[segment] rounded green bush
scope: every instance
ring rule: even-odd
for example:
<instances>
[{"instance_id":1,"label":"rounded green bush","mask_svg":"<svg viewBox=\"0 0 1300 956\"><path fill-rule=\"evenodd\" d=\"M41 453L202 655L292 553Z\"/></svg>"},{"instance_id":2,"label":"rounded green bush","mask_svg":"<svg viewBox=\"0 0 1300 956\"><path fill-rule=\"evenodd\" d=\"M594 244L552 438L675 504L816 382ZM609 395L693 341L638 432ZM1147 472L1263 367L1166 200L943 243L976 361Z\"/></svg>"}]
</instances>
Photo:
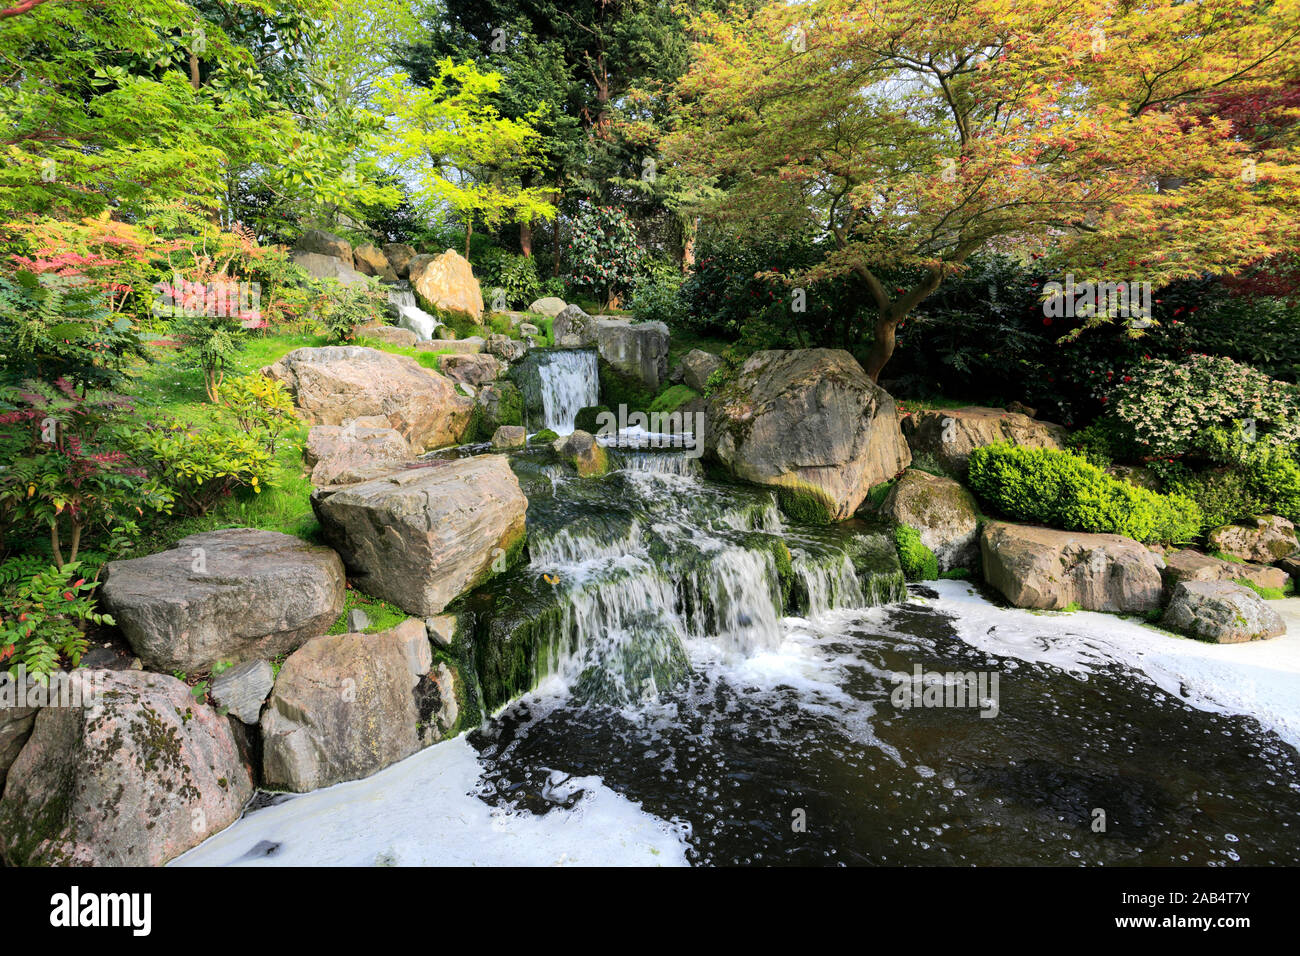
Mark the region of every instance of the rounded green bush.
<instances>
[{"instance_id":1,"label":"rounded green bush","mask_svg":"<svg viewBox=\"0 0 1300 956\"><path fill-rule=\"evenodd\" d=\"M919 533L916 529L906 525L898 525L894 531L894 537L902 570L906 579L910 581L936 580L939 576L937 557L921 540Z\"/></svg>"},{"instance_id":2,"label":"rounded green bush","mask_svg":"<svg viewBox=\"0 0 1300 956\"><path fill-rule=\"evenodd\" d=\"M1144 542L1183 543L1195 539L1202 526L1202 513L1194 501L1180 494L1159 494L1112 477L1082 457L1069 452L997 443L974 450L970 458L969 483L978 496L1008 518L1069 530L1118 534Z\"/></svg>"}]
</instances>

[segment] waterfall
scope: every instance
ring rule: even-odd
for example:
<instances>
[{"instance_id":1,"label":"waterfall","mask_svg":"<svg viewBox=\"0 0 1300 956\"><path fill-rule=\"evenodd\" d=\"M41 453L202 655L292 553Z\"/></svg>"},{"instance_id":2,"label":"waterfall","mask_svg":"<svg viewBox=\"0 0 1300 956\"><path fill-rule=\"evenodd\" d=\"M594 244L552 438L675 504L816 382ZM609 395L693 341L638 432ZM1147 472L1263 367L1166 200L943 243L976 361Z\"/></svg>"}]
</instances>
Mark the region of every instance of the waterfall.
<instances>
[{"instance_id":1,"label":"waterfall","mask_svg":"<svg viewBox=\"0 0 1300 956\"><path fill-rule=\"evenodd\" d=\"M544 420L543 425L561 435L573 433L575 417L580 410L598 404L597 356L594 350L548 350L538 368Z\"/></svg>"},{"instance_id":2,"label":"waterfall","mask_svg":"<svg viewBox=\"0 0 1300 956\"><path fill-rule=\"evenodd\" d=\"M390 288L387 300L398 318L398 326L414 332L420 341L428 341L432 339L436 331L442 324L437 318L419 308L414 292L410 288L407 283Z\"/></svg>"},{"instance_id":3,"label":"waterfall","mask_svg":"<svg viewBox=\"0 0 1300 956\"><path fill-rule=\"evenodd\" d=\"M731 660L780 649L784 638L782 618L787 614L817 615L904 597L902 577L893 548L883 535L851 530L786 529L770 492L717 484L703 479L698 460L679 452L633 452L611 449L617 469L602 479L561 478L544 486L533 478L530 491L528 561L488 588L483 604L474 608L487 700L491 709L547 679L557 680L582 701L623 705L650 697L688 675L692 653Z\"/></svg>"}]
</instances>

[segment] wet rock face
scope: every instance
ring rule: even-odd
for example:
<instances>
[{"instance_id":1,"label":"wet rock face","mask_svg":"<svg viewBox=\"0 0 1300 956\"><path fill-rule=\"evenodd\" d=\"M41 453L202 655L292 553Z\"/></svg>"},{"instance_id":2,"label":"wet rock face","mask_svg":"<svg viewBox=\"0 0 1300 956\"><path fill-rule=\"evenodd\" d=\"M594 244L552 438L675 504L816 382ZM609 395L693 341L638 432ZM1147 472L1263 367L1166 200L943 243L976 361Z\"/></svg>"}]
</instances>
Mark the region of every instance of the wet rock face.
<instances>
[{"instance_id":1,"label":"wet rock face","mask_svg":"<svg viewBox=\"0 0 1300 956\"><path fill-rule=\"evenodd\" d=\"M979 555L978 540L979 519L974 497L955 480L935 476L909 468L894 485L881 508L882 514L897 524L906 525L918 530L921 541L937 556L940 572L957 567L970 567L976 563Z\"/></svg>"},{"instance_id":2,"label":"wet rock face","mask_svg":"<svg viewBox=\"0 0 1300 956\"><path fill-rule=\"evenodd\" d=\"M483 317L484 304L479 283L474 276L470 262L450 248L437 257L416 256L408 265L411 284L422 299L436 310L463 314L478 322Z\"/></svg>"},{"instance_id":3,"label":"wet rock face","mask_svg":"<svg viewBox=\"0 0 1300 956\"><path fill-rule=\"evenodd\" d=\"M49 706L39 710L31 736L11 768L0 810L0 846L9 865L160 865L234 822L254 791L252 776L241 757L228 720L195 700L188 686L171 676L141 671L98 671L83 673L98 689L99 708Z\"/></svg>"},{"instance_id":4,"label":"wet rock face","mask_svg":"<svg viewBox=\"0 0 1300 956\"><path fill-rule=\"evenodd\" d=\"M596 477L607 473L609 465L607 452L589 432L576 430L569 435L557 440L554 444L556 452L577 470L580 477Z\"/></svg>"},{"instance_id":5,"label":"wet rock face","mask_svg":"<svg viewBox=\"0 0 1300 956\"><path fill-rule=\"evenodd\" d=\"M669 346L669 332L665 324L658 322L631 323L628 319L588 315L576 305L568 305L556 316L552 330L557 346L580 348L595 347L603 360L622 374L638 381L648 388L656 390L667 381L667 361Z\"/></svg>"},{"instance_id":6,"label":"wet rock face","mask_svg":"<svg viewBox=\"0 0 1300 956\"><path fill-rule=\"evenodd\" d=\"M970 454L974 449L1002 441L1017 445L1061 449L1067 432L1062 426L1036 420L1025 415L999 409L976 407L955 409L939 409L914 412L903 421L903 429L913 456L919 460L928 459L958 478L964 477L968 469Z\"/></svg>"},{"instance_id":7,"label":"wet rock face","mask_svg":"<svg viewBox=\"0 0 1300 956\"><path fill-rule=\"evenodd\" d=\"M264 776L267 787L301 792L370 775L439 740L453 729L459 716L450 669L442 662L435 668L424 620L411 618L389 631L373 634L344 634L319 637L290 656L283 666L262 718Z\"/></svg>"},{"instance_id":8,"label":"wet rock face","mask_svg":"<svg viewBox=\"0 0 1300 956\"><path fill-rule=\"evenodd\" d=\"M203 672L219 662L231 662L286 653L327 630L343 611L345 584L343 564L333 551L281 533L251 529L227 529L188 536L171 549L133 560L109 562L100 594L105 609L114 616L129 644L145 665L159 671Z\"/></svg>"},{"instance_id":9,"label":"wet rock face","mask_svg":"<svg viewBox=\"0 0 1300 956\"><path fill-rule=\"evenodd\" d=\"M1176 587L1161 623L1168 628L1198 639L1219 643L1239 643L1270 638L1285 633L1286 626L1279 614L1249 588L1225 581L1181 581Z\"/></svg>"},{"instance_id":10,"label":"wet rock face","mask_svg":"<svg viewBox=\"0 0 1300 956\"><path fill-rule=\"evenodd\" d=\"M1058 611L1074 603L1087 610L1121 613L1143 614L1161 607L1163 559L1134 540L1117 535L1059 531L1041 527L989 521L981 531L980 544L985 578L1017 607Z\"/></svg>"},{"instance_id":11,"label":"wet rock face","mask_svg":"<svg viewBox=\"0 0 1300 956\"><path fill-rule=\"evenodd\" d=\"M1285 518L1271 515L1257 518L1251 521L1222 526L1211 531L1207 537L1209 546L1213 549L1249 561L1269 564L1287 557L1296 551L1298 543L1294 525Z\"/></svg>"},{"instance_id":12,"label":"wet rock face","mask_svg":"<svg viewBox=\"0 0 1300 956\"><path fill-rule=\"evenodd\" d=\"M454 385L442 376L431 374L411 358L360 347L298 348L261 372L286 384L302 417L311 424L340 425L362 416L382 416L418 452L455 443L468 424L473 404L455 392Z\"/></svg>"},{"instance_id":13,"label":"wet rock face","mask_svg":"<svg viewBox=\"0 0 1300 956\"><path fill-rule=\"evenodd\" d=\"M451 600L503 569L507 558L523 541L527 502L505 456L490 455L436 463L430 467L411 469L361 484L317 491L311 498L326 541L340 553L356 585L365 592L391 602L412 614L427 616L439 613Z\"/></svg>"},{"instance_id":14,"label":"wet rock face","mask_svg":"<svg viewBox=\"0 0 1300 956\"><path fill-rule=\"evenodd\" d=\"M710 395L705 436L706 453L740 480L817 497L833 519L848 518L859 507L872 486L895 476L911 462L911 455L901 435L893 398L871 381L849 352L826 349L757 352L749 358L734 380Z\"/></svg>"}]
</instances>

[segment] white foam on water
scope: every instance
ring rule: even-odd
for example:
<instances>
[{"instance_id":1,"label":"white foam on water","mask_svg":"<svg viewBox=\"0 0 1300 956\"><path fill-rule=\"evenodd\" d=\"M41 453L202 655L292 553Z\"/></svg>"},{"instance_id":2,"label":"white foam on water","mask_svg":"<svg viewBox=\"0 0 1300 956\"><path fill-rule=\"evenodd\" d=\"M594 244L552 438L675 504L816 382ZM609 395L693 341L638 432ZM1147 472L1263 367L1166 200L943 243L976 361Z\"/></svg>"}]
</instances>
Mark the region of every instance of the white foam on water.
<instances>
[{"instance_id":1,"label":"white foam on water","mask_svg":"<svg viewBox=\"0 0 1300 956\"><path fill-rule=\"evenodd\" d=\"M1083 679L1111 661L1141 673L1168 693L1201 710L1250 716L1300 750L1300 598L1269 602L1287 621L1288 633L1272 639L1241 644L1219 645L1176 636L1134 620L1096 612L1045 613L995 607L962 581L928 582L941 596L929 605L954 616L953 625L958 638L989 653L1054 666Z\"/></svg>"},{"instance_id":2,"label":"white foam on water","mask_svg":"<svg viewBox=\"0 0 1300 956\"><path fill-rule=\"evenodd\" d=\"M311 792L253 812L174 861L174 866L499 866L686 866L686 843L682 825L661 820L604 785L598 777L570 778L554 773L548 792L558 802L581 790L583 795L572 809L558 807L541 817L524 811L495 809L474 795L482 769L477 753L463 736L433 746L370 777ZM265 853L269 844L279 844L272 854Z\"/></svg>"}]
</instances>

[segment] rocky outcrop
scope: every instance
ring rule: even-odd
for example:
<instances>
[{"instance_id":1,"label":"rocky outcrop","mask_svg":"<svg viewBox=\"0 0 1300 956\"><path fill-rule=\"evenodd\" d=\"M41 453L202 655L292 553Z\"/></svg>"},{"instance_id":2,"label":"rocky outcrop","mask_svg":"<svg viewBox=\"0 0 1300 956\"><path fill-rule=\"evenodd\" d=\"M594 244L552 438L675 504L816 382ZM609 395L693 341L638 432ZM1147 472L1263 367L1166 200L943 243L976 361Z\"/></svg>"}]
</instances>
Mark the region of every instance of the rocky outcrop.
<instances>
[{"instance_id":1,"label":"rocky outcrop","mask_svg":"<svg viewBox=\"0 0 1300 956\"><path fill-rule=\"evenodd\" d=\"M499 333L495 333L488 336L486 344L486 351L490 354L496 356L509 363L520 361L528 349L528 345L524 342Z\"/></svg>"},{"instance_id":2,"label":"rocky outcrop","mask_svg":"<svg viewBox=\"0 0 1300 956\"><path fill-rule=\"evenodd\" d=\"M974 449L1001 441L1017 445L1058 449L1062 448L1067 431L1061 426L1031 418L1025 415L999 409L977 407L915 411L903 420L903 429L914 457L918 460L930 460L958 478L964 477L968 469L969 456Z\"/></svg>"},{"instance_id":3,"label":"rocky outcrop","mask_svg":"<svg viewBox=\"0 0 1300 956\"><path fill-rule=\"evenodd\" d=\"M493 382L498 378L502 370L502 362L493 355L485 353L475 354L450 354L439 356L438 362L441 373L453 381L477 387Z\"/></svg>"},{"instance_id":4,"label":"rocky outcrop","mask_svg":"<svg viewBox=\"0 0 1300 956\"><path fill-rule=\"evenodd\" d=\"M603 316L590 316L575 305L568 305L555 317L553 332L557 346L581 348L595 347L601 359L620 373L639 382L649 389L658 390L667 378L667 362L669 346L669 330L662 322L645 322L633 323L626 319Z\"/></svg>"},{"instance_id":5,"label":"rocky outcrop","mask_svg":"<svg viewBox=\"0 0 1300 956\"><path fill-rule=\"evenodd\" d=\"M402 243L387 243L382 246L382 250L395 274L400 278L408 278L411 260L415 258L416 252L413 246Z\"/></svg>"},{"instance_id":6,"label":"rocky outcrop","mask_svg":"<svg viewBox=\"0 0 1300 956\"><path fill-rule=\"evenodd\" d=\"M350 267L354 266L353 250L348 241L334 234L318 229L310 229L305 232L294 245L293 250L336 258Z\"/></svg>"},{"instance_id":7,"label":"rocky outcrop","mask_svg":"<svg viewBox=\"0 0 1300 956\"><path fill-rule=\"evenodd\" d=\"M1213 529L1206 537L1210 548L1244 560L1268 564L1285 558L1297 550L1298 543L1294 525L1285 518L1269 515Z\"/></svg>"},{"instance_id":8,"label":"rocky outcrop","mask_svg":"<svg viewBox=\"0 0 1300 956\"><path fill-rule=\"evenodd\" d=\"M237 528L201 533L182 539L172 549L135 559L108 563L100 595L105 610L112 614L134 652L147 667L162 671L204 672L219 662L231 662L286 653L327 630L343 611L345 586L343 566L335 552L288 535L262 530Z\"/></svg>"},{"instance_id":9,"label":"rocky outcrop","mask_svg":"<svg viewBox=\"0 0 1300 956\"><path fill-rule=\"evenodd\" d=\"M448 461L440 461L357 485L316 491L311 499L326 541L340 553L356 585L367 593L394 603L409 613L426 616L438 613L453 599L503 569L524 540L527 502L505 456L491 455Z\"/></svg>"},{"instance_id":10,"label":"rocky outcrop","mask_svg":"<svg viewBox=\"0 0 1300 956\"><path fill-rule=\"evenodd\" d=\"M484 304L478 280L474 276L470 262L451 249L436 257L416 257L410 262L409 275L412 287L431 309L462 314L477 322L483 317Z\"/></svg>"},{"instance_id":11,"label":"rocky outcrop","mask_svg":"<svg viewBox=\"0 0 1300 956\"><path fill-rule=\"evenodd\" d=\"M480 434L494 433L501 426L523 426L523 400L519 389L513 382L499 381L481 388L476 398L480 420Z\"/></svg>"},{"instance_id":12,"label":"rocky outcrop","mask_svg":"<svg viewBox=\"0 0 1300 956\"><path fill-rule=\"evenodd\" d=\"M416 347L418 351L451 352L462 354L475 354L484 351L485 341L482 337L473 336L463 339L435 339L419 343Z\"/></svg>"},{"instance_id":13,"label":"rocky outcrop","mask_svg":"<svg viewBox=\"0 0 1300 956\"><path fill-rule=\"evenodd\" d=\"M497 428L492 435L491 443L494 448L517 448L526 446L526 432L522 426L514 426L504 425Z\"/></svg>"},{"instance_id":14,"label":"rocky outcrop","mask_svg":"<svg viewBox=\"0 0 1300 956\"><path fill-rule=\"evenodd\" d=\"M454 682L446 665L435 667L424 621L412 617L389 631L366 635L355 633L319 637L296 652L284 663L261 721L263 745L263 774L267 787L302 792L370 775L437 741L454 729L457 713Z\"/></svg>"},{"instance_id":15,"label":"rocky outcrop","mask_svg":"<svg viewBox=\"0 0 1300 956\"><path fill-rule=\"evenodd\" d=\"M546 316L558 316L566 307L566 303L561 299L557 297L543 297L533 302L529 307L529 312Z\"/></svg>"},{"instance_id":16,"label":"rocky outcrop","mask_svg":"<svg viewBox=\"0 0 1300 956\"><path fill-rule=\"evenodd\" d=\"M398 276L386 256L380 248L372 244L368 243L356 246L353 252L353 257L355 268L365 275L374 276L387 281L396 281Z\"/></svg>"},{"instance_id":17,"label":"rocky outcrop","mask_svg":"<svg viewBox=\"0 0 1300 956\"><path fill-rule=\"evenodd\" d=\"M1161 607L1163 559L1137 542L1119 535L1070 532L991 520L984 525L980 539L984 578L1017 607L1059 611L1072 605L1088 610L1116 613L1144 614Z\"/></svg>"},{"instance_id":18,"label":"rocky outcrop","mask_svg":"<svg viewBox=\"0 0 1300 956\"><path fill-rule=\"evenodd\" d=\"M188 686L172 676L141 671L78 672L96 690L95 707L44 707L37 714L32 734L11 767L0 807L0 843L7 865L145 866L162 864L234 822L254 792L252 776L242 758L228 720L195 700Z\"/></svg>"},{"instance_id":19,"label":"rocky outcrop","mask_svg":"<svg viewBox=\"0 0 1300 956\"><path fill-rule=\"evenodd\" d=\"M908 469L897 481L883 502L881 514L897 524L906 525L918 530L921 542L936 555L940 571L975 566L979 557L978 537L979 519L976 503L971 493L956 481L936 476L914 469Z\"/></svg>"},{"instance_id":20,"label":"rocky outcrop","mask_svg":"<svg viewBox=\"0 0 1300 956\"><path fill-rule=\"evenodd\" d=\"M1164 579L1167 590L1171 592L1182 581L1231 581L1246 580L1256 586L1264 588L1281 589L1286 586L1288 575L1283 569L1260 564L1229 562L1189 549L1183 549L1165 555Z\"/></svg>"},{"instance_id":21,"label":"rocky outcrop","mask_svg":"<svg viewBox=\"0 0 1300 956\"><path fill-rule=\"evenodd\" d=\"M1274 637L1286 632L1286 626L1280 615L1249 588L1225 581L1183 581L1177 584L1161 623L1164 627L1198 639L1220 643L1239 643Z\"/></svg>"},{"instance_id":22,"label":"rocky outcrop","mask_svg":"<svg viewBox=\"0 0 1300 956\"><path fill-rule=\"evenodd\" d=\"M309 252L297 251L290 254L291 262L317 279L335 279L344 285L365 286L369 283L364 275L353 268L350 263L336 257Z\"/></svg>"},{"instance_id":23,"label":"rocky outcrop","mask_svg":"<svg viewBox=\"0 0 1300 956\"><path fill-rule=\"evenodd\" d=\"M555 450L561 457L575 468L580 477L596 477L608 473L609 465L607 452L595 439L593 435L585 431L575 430L569 435L559 439L554 444Z\"/></svg>"},{"instance_id":24,"label":"rocky outcrop","mask_svg":"<svg viewBox=\"0 0 1300 956\"><path fill-rule=\"evenodd\" d=\"M30 698L24 687L33 684L33 679L27 676L22 683L6 673L0 673L0 682L3 686L0 696L4 703L0 707L0 793L2 793L8 770L21 751L31 733L39 707L24 705Z\"/></svg>"},{"instance_id":25,"label":"rocky outcrop","mask_svg":"<svg viewBox=\"0 0 1300 956\"><path fill-rule=\"evenodd\" d=\"M713 393L709 402L704 440L707 454L740 480L782 489L783 493L811 499L823 506L830 519L848 518L863 501L871 487L900 473L912 459L900 432L893 398L871 381L850 354L842 350L812 349L808 350L757 352L747 360L735 379Z\"/></svg>"},{"instance_id":26,"label":"rocky outcrop","mask_svg":"<svg viewBox=\"0 0 1300 956\"><path fill-rule=\"evenodd\" d=\"M357 346L296 349L261 372L285 384L304 419L311 424L339 425L357 417L382 415L409 443L416 453L457 442L468 424L473 404L457 394L451 382L422 368L414 359Z\"/></svg>"},{"instance_id":27,"label":"rocky outcrop","mask_svg":"<svg viewBox=\"0 0 1300 956\"><path fill-rule=\"evenodd\" d=\"M718 356L700 349L692 349L682 359L680 368L682 375L682 382L695 391L703 393L707 387L708 379L722 364L722 359Z\"/></svg>"}]
</instances>

